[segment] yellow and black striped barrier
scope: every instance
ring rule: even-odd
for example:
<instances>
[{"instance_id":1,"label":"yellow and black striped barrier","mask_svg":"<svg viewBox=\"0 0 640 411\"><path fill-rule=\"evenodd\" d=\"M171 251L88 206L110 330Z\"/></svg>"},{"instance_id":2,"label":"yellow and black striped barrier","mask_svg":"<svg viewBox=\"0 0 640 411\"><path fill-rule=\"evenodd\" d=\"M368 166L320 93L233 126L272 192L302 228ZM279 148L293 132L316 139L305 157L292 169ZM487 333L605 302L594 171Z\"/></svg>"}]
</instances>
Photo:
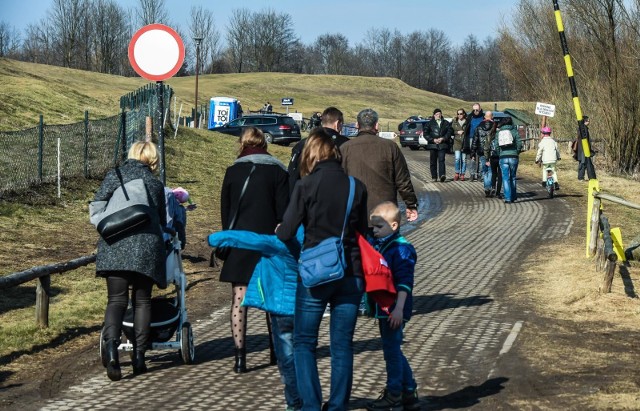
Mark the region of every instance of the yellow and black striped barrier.
<instances>
[{"instance_id":1,"label":"yellow and black striped barrier","mask_svg":"<svg viewBox=\"0 0 640 411\"><path fill-rule=\"evenodd\" d=\"M560 39L561 45L563 51L565 64L571 90L575 113L578 124L580 143L584 154L584 158L588 179L589 177L588 196L588 207L586 223L587 228L586 243L586 252L588 258L589 256L590 222L593 204L593 195L594 191L599 191L598 181L592 159L590 144L590 140L588 127L584 123L584 119L579 99L572 66L571 59L568 48L561 14L558 2L558 0L553 0L555 17Z\"/></svg>"}]
</instances>

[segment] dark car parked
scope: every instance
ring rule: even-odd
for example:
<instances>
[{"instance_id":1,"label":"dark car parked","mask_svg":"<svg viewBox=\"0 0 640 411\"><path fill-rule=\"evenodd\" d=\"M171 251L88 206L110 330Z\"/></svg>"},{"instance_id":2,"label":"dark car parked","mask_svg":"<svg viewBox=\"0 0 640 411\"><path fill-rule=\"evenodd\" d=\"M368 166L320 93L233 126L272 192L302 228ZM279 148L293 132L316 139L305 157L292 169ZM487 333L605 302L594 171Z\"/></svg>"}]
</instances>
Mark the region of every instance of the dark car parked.
<instances>
[{"instance_id":1,"label":"dark car parked","mask_svg":"<svg viewBox=\"0 0 640 411\"><path fill-rule=\"evenodd\" d=\"M255 127L261 130L264 134L267 142L283 145L288 145L293 142L298 142L301 138L300 128L296 123L294 119L286 115L270 114L251 114L234 120L219 127L212 128L209 130L237 136L240 136L245 128L250 127Z\"/></svg>"},{"instance_id":2,"label":"dark car parked","mask_svg":"<svg viewBox=\"0 0 640 411\"><path fill-rule=\"evenodd\" d=\"M408 147L412 150L416 150L427 145L427 141L423 136L423 127L429 120L414 120L412 121L405 121L399 125L399 138L401 147Z\"/></svg>"}]
</instances>

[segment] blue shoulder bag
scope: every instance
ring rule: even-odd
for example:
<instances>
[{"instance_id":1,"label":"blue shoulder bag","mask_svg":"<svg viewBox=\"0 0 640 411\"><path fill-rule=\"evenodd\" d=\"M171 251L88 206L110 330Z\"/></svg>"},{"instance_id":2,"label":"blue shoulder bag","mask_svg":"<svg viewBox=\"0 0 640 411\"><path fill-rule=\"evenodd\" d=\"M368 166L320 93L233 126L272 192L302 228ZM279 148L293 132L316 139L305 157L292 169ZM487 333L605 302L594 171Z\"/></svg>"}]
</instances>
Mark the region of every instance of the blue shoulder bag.
<instances>
[{"instance_id":1,"label":"blue shoulder bag","mask_svg":"<svg viewBox=\"0 0 640 411\"><path fill-rule=\"evenodd\" d=\"M350 185L349 194L341 236L327 238L315 246L302 251L299 260L299 272L303 285L308 288L317 286L343 278L346 266L346 262L343 244L344 231L350 214L353 202L355 189L355 181L353 177L349 176Z\"/></svg>"}]
</instances>

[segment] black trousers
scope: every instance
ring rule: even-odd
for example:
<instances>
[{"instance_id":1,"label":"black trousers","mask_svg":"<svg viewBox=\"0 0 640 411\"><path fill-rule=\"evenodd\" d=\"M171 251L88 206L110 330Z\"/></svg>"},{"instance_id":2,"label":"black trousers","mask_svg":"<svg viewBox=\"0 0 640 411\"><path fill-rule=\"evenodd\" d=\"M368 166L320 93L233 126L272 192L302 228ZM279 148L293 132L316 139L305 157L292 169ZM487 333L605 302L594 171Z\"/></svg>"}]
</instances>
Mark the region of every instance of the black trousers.
<instances>
[{"instance_id":1,"label":"black trousers","mask_svg":"<svg viewBox=\"0 0 640 411\"><path fill-rule=\"evenodd\" d=\"M501 169L499 165L499 157L490 157L490 166L492 174L491 187L496 190L496 195L501 194L502 184L502 174Z\"/></svg>"},{"instance_id":2,"label":"black trousers","mask_svg":"<svg viewBox=\"0 0 640 411\"><path fill-rule=\"evenodd\" d=\"M144 350L149 342L151 313L151 293L154 281L150 278L141 274L133 272L122 271L120 272L112 272L106 279L107 283L108 299L105 315L104 324L104 339L120 339L122 322L125 315L129 299L129 285L132 285L132 290L131 299L134 310L134 327L136 340L134 344L142 350Z\"/></svg>"},{"instance_id":3,"label":"black trousers","mask_svg":"<svg viewBox=\"0 0 640 411\"><path fill-rule=\"evenodd\" d=\"M431 177L434 179L438 178L438 176L446 176L445 165L445 158L447 150L443 149L441 150L430 150L430 167Z\"/></svg>"}]
</instances>

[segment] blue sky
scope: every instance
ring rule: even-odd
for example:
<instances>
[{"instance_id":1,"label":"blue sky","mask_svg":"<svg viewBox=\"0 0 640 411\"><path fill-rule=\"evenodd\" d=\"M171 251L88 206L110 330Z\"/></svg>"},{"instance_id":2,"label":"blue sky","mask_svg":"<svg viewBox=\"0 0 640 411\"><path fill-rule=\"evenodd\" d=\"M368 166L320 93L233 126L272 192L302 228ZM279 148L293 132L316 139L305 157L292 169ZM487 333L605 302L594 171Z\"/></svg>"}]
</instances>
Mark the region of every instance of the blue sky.
<instances>
[{"instance_id":1,"label":"blue sky","mask_svg":"<svg viewBox=\"0 0 640 411\"><path fill-rule=\"evenodd\" d=\"M291 15L295 25L294 30L304 44L311 44L320 34L331 33L343 33L349 40L350 45L355 45L363 39L367 30L373 27L397 29L404 34L417 30L439 29L445 32L454 45L460 45L470 33L482 40L489 36L495 37L504 17L510 15L517 0L495 0L488 2L473 0L396 0L324 0L320 1L296 0L230 0L226 1L204 0L164 0L172 21L177 22L186 32L189 12L192 5L201 5L210 9L214 12L216 24L220 32L224 34L224 28L233 9L238 8L245 8L256 11L268 8ZM25 27L30 23L35 23L45 16L52 2L51 0L1 0L0 19L12 25L22 34ZM138 3L134 0L116 0L127 9Z\"/></svg>"}]
</instances>

